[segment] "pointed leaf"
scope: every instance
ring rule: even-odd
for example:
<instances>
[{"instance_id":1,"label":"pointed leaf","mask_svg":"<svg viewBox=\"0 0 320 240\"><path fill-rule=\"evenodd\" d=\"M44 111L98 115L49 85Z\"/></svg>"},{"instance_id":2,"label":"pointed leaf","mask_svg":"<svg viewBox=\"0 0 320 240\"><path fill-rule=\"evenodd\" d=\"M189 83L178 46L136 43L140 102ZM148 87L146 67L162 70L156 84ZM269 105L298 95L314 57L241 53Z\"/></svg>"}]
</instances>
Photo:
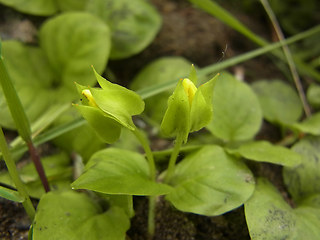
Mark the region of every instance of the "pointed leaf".
<instances>
[{"instance_id":1,"label":"pointed leaf","mask_svg":"<svg viewBox=\"0 0 320 240\"><path fill-rule=\"evenodd\" d=\"M164 57L157 59L146 66L135 76L131 83L130 88L136 91L150 87L156 84L166 83L167 82L175 79L176 81L187 76L189 72L191 63L185 59L181 57ZM174 85L172 88L155 96L145 99L146 107L145 114L153 120L160 125L161 122L166 111L168 98L174 90Z\"/></svg>"},{"instance_id":2,"label":"pointed leaf","mask_svg":"<svg viewBox=\"0 0 320 240\"><path fill-rule=\"evenodd\" d=\"M213 119L207 127L212 134L226 141L234 141L247 140L253 138L260 128L262 121L262 114L258 100L254 93L248 85L235 79L231 74L225 72L220 74L219 79L216 84L213 99Z\"/></svg>"},{"instance_id":3,"label":"pointed leaf","mask_svg":"<svg viewBox=\"0 0 320 240\"><path fill-rule=\"evenodd\" d=\"M0 197L3 198L7 199L11 201L18 202L22 203L25 199L19 194L20 193L16 191L5 187L0 186Z\"/></svg>"},{"instance_id":4,"label":"pointed leaf","mask_svg":"<svg viewBox=\"0 0 320 240\"><path fill-rule=\"evenodd\" d=\"M130 223L128 218L122 209L116 207L112 207L104 213L96 202L92 201L89 197L82 193L69 191L58 193L50 192L42 197L39 203L33 225L33 239L61 239L76 240L81 239L94 240L107 239L105 240L125 239L125 232L129 229Z\"/></svg>"},{"instance_id":5,"label":"pointed leaf","mask_svg":"<svg viewBox=\"0 0 320 240\"><path fill-rule=\"evenodd\" d=\"M212 119L213 110L212 109L212 99L214 88L216 84L217 78L218 75L213 78L204 84L199 87L196 93L192 102L190 115L191 117L191 128L190 132L197 131L209 124Z\"/></svg>"},{"instance_id":6,"label":"pointed leaf","mask_svg":"<svg viewBox=\"0 0 320 240\"><path fill-rule=\"evenodd\" d=\"M112 118L101 111L100 109L88 106L80 105L74 105L79 111L83 117L87 120L90 126L94 129L97 134L101 139L102 140L107 143L112 143L118 140L120 136L121 130L121 125Z\"/></svg>"},{"instance_id":7,"label":"pointed leaf","mask_svg":"<svg viewBox=\"0 0 320 240\"><path fill-rule=\"evenodd\" d=\"M292 167L296 166L300 164L302 160L302 156L299 154L287 148L281 146L277 146L273 145L266 141L257 141L253 142L242 144L238 149L233 149L228 152L238 155L238 154L245 158L256 161L262 162L266 162L283 165L284 166Z\"/></svg>"},{"instance_id":8,"label":"pointed leaf","mask_svg":"<svg viewBox=\"0 0 320 240\"><path fill-rule=\"evenodd\" d=\"M179 134L186 143L190 129L190 106L187 94L186 94L181 80L180 80L174 92L169 98L167 111L166 111L161 124L161 129L164 135L169 137L173 137Z\"/></svg>"},{"instance_id":9,"label":"pointed leaf","mask_svg":"<svg viewBox=\"0 0 320 240\"><path fill-rule=\"evenodd\" d=\"M213 145L205 147L183 159L176 167L174 175L169 183L175 188L166 197L178 210L210 216L219 215L231 210L240 206L250 197L254 190L254 183L253 176L249 169L240 161L225 153L221 147Z\"/></svg>"},{"instance_id":10,"label":"pointed leaf","mask_svg":"<svg viewBox=\"0 0 320 240\"><path fill-rule=\"evenodd\" d=\"M87 189L103 193L110 194L144 195L162 195L171 191L171 187L164 184L159 184L150 180L148 164L145 158L141 155L137 153L120 149L113 148L109 148L95 153L87 164L84 172L76 181L72 183L72 187L76 189Z\"/></svg>"},{"instance_id":11,"label":"pointed leaf","mask_svg":"<svg viewBox=\"0 0 320 240\"><path fill-rule=\"evenodd\" d=\"M132 130L136 127L135 126L132 121L132 116L140 114L144 109L144 103L140 96L134 92L116 84L112 84L108 89L104 88L105 89L91 88L90 90L95 101L99 108L104 112L120 123L122 125Z\"/></svg>"}]
</instances>

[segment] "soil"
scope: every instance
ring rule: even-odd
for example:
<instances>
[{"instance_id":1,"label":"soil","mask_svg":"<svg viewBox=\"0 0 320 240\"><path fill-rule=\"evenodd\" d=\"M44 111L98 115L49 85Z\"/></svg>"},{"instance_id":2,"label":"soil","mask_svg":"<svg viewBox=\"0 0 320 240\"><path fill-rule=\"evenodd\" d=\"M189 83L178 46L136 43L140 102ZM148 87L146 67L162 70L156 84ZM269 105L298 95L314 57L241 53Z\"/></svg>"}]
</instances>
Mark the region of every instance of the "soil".
<instances>
[{"instance_id":1,"label":"soil","mask_svg":"<svg viewBox=\"0 0 320 240\"><path fill-rule=\"evenodd\" d=\"M162 15L163 25L161 30L151 45L141 53L128 59L110 62L109 66L119 81L124 85L128 84L135 74L144 66L151 61L162 56L183 56L200 67L208 65L253 49L255 45L213 17L195 8L185 0L151 0ZM207 217L178 211L160 197L157 208L155 240L229 240L233 239L244 240L250 239L245 220L243 207L217 217ZM36 30L43 18L34 17L19 13L0 4L0 32L3 39L10 38L16 38L25 42L36 43ZM21 205L0 198L0 239L6 240L13 239L27 239L29 221ZM273 78L283 76L267 57L260 57L230 69L239 76L250 82L258 78ZM134 197L136 214L132 221L132 226L128 233L127 239L136 240L143 240L148 238L146 232L147 226L147 215L146 211L147 199L142 197ZM281 167L269 164L249 165L257 176L264 176L270 179L281 191L287 200L290 201L282 180ZM250 16L232 10L239 19L261 36L271 39L272 33L265 22L255 20ZM262 139L267 139L273 142L279 141L279 130L265 123L257 138Z\"/></svg>"}]
</instances>

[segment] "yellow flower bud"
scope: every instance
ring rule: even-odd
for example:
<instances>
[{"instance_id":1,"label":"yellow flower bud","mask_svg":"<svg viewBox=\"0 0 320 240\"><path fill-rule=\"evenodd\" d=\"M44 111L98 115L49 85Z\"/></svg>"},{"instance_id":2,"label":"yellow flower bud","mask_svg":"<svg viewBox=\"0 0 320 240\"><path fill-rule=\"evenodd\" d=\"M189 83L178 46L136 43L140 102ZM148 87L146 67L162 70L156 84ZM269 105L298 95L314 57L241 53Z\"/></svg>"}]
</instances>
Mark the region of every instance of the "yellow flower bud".
<instances>
[{"instance_id":1,"label":"yellow flower bud","mask_svg":"<svg viewBox=\"0 0 320 240\"><path fill-rule=\"evenodd\" d=\"M192 101L197 90L197 89L193 82L187 78L183 79L183 80L182 84L186 93L188 97L189 103L191 106Z\"/></svg>"},{"instance_id":2,"label":"yellow flower bud","mask_svg":"<svg viewBox=\"0 0 320 240\"><path fill-rule=\"evenodd\" d=\"M94 107L98 107L89 89L85 89L82 91L82 95L88 100L88 105Z\"/></svg>"}]
</instances>

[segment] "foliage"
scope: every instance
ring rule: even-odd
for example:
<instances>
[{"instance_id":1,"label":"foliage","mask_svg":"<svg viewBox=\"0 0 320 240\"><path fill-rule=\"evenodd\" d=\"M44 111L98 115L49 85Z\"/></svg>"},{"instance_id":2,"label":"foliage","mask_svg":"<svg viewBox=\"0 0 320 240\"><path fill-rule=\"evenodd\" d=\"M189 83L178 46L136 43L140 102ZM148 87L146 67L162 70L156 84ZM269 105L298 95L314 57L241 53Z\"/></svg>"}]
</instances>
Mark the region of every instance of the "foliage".
<instances>
[{"instance_id":1,"label":"foliage","mask_svg":"<svg viewBox=\"0 0 320 240\"><path fill-rule=\"evenodd\" d=\"M40 27L38 36L39 44L33 46L14 40L0 42L0 80L3 87L0 91L0 125L8 129L17 130L22 138L39 143L54 139L59 151L41 159L46 176L36 173L40 165L27 163L16 171L12 156L19 158L28 146L32 160L37 154L27 141L25 146L19 137L12 142L11 153L2 137L0 147L9 170L0 172L0 196L23 204L32 221L28 239L126 239L126 232L130 227L130 220L134 215L133 196L145 196L149 198L148 215L148 230L151 237L154 232L157 198L161 196L179 211L208 216L217 216L233 210L243 205L251 239L318 239L320 235L318 227L320 210L319 199L320 113L316 112L319 105L319 87L317 83L308 84L307 100L314 106L313 116L303 116L303 106L299 96L289 83L278 79L257 79L251 84L239 80L229 72L221 70L270 51L282 61L284 56L275 48L318 33L319 27L279 43L271 44L255 34L217 3L207 0L189 0L194 4L215 16L259 45L264 47L234 58L199 69L182 57L163 57L155 60L140 70L129 84L132 90L111 82L102 76L109 60L118 60L133 56L145 49L154 39L161 26L161 19L154 7L144 0L88 0L14 1L0 0L4 4L30 14L41 15L56 15L46 20ZM290 206L274 186L266 179L256 176L253 166L262 163L282 165L284 183L295 207ZM141 132L137 119L140 114L154 129L158 137L173 138L173 147L157 153L151 150L148 133ZM298 71L314 80L320 79L313 53L304 54L295 48L294 55ZM281 131L281 142L273 143L258 135L266 122ZM272 3L276 14L286 10L285 3ZM48 179L52 192L47 192L41 187L43 178ZM29 196L40 200L35 214ZM294 32L301 28L283 24L288 32ZM161 161L168 162L167 169L158 163L161 154ZM309 8L314 2L310 0L305 7ZM145 155L140 152L139 145L143 148ZM16 124L10 117L9 110L12 114ZM66 106L73 102L71 110ZM207 133L204 141L201 133Z\"/></svg>"}]
</instances>

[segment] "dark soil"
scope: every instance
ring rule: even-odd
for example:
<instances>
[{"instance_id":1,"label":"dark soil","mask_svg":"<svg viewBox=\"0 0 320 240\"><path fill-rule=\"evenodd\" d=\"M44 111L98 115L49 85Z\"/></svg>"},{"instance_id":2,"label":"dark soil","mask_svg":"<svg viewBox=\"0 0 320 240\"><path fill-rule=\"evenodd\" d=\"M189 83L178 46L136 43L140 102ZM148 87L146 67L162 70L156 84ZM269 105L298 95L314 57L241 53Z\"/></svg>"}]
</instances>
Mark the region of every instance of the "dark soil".
<instances>
[{"instance_id":1,"label":"dark soil","mask_svg":"<svg viewBox=\"0 0 320 240\"><path fill-rule=\"evenodd\" d=\"M163 27L153 43L143 52L131 58L119 61L110 61L109 66L119 81L125 85L129 83L133 76L149 62L161 56L183 56L201 67L205 66L253 49L255 45L211 16L191 6L186 0L152 0L163 17ZM208 217L187 213L183 213L176 210L167 202L160 198L157 209L155 240L246 240L250 239L248 232L242 207L221 216L213 217ZM36 28L43 19L27 16L0 5L0 32L3 38L17 38L23 41L36 43ZM29 221L21 205L0 198L0 239L6 240L13 239L27 239ZM235 68L229 69L249 81L259 78L275 78L282 75L266 56L242 64ZM147 225L147 199L142 197L135 197L135 204L136 215L132 220L132 226L128 233L128 239L135 240L143 240L148 238L146 233ZM267 177L279 188L288 201L290 200L287 194L282 180L281 167L269 164L250 165L256 175ZM271 36L268 25L255 20L243 14L239 11L234 13L242 21L261 36ZM258 138L276 142L280 139L278 129L265 124Z\"/></svg>"},{"instance_id":2,"label":"dark soil","mask_svg":"<svg viewBox=\"0 0 320 240\"><path fill-rule=\"evenodd\" d=\"M162 198L160 198L157 205L156 226L155 235L153 240L214 240L246 239L250 239L245 220L243 206L233 211L217 217L207 217L188 213L184 213L177 210ZM146 231L147 225L147 209L148 203L146 198L135 198L135 205L136 215L132 220L132 226L128 233L128 239L135 240L143 240L148 239Z\"/></svg>"}]
</instances>

